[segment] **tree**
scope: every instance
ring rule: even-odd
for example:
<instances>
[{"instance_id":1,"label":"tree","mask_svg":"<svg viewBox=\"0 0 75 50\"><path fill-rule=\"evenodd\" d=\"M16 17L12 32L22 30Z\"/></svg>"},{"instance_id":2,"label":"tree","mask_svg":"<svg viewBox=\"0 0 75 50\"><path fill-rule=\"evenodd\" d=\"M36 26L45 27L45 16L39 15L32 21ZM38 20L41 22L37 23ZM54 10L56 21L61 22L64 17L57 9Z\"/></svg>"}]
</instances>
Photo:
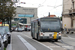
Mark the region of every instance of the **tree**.
<instances>
[{"instance_id":1,"label":"tree","mask_svg":"<svg viewBox=\"0 0 75 50\"><path fill-rule=\"evenodd\" d=\"M0 20L2 20L2 23L5 22L5 19L9 21L8 22L10 21L10 25L11 24L11 20L14 16L15 18L16 12L15 10L17 9L13 6L13 2L10 0L0 0ZM11 25L9 26L11 27Z\"/></svg>"},{"instance_id":2,"label":"tree","mask_svg":"<svg viewBox=\"0 0 75 50\"><path fill-rule=\"evenodd\" d=\"M61 22L62 21L62 17L60 17Z\"/></svg>"},{"instance_id":3,"label":"tree","mask_svg":"<svg viewBox=\"0 0 75 50\"><path fill-rule=\"evenodd\" d=\"M0 2L0 18L4 19L11 18L11 19L15 16L13 15L17 15L16 14L15 8L16 9L13 5L13 2L10 0L3 0L1 1Z\"/></svg>"}]
</instances>

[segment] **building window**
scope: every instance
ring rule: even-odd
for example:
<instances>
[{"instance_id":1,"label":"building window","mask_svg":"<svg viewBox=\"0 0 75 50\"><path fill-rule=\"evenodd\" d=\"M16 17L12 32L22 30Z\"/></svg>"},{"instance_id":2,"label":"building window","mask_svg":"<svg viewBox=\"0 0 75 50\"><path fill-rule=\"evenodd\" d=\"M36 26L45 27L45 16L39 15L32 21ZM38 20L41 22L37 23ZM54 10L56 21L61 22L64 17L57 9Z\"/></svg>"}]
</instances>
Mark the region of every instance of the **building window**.
<instances>
[{"instance_id":1,"label":"building window","mask_svg":"<svg viewBox=\"0 0 75 50\"><path fill-rule=\"evenodd\" d=\"M27 24L27 18L14 18L14 21L19 21L19 23Z\"/></svg>"},{"instance_id":2,"label":"building window","mask_svg":"<svg viewBox=\"0 0 75 50\"><path fill-rule=\"evenodd\" d=\"M27 24L27 19L26 18L22 18L20 21L20 23Z\"/></svg>"}]
</instances>

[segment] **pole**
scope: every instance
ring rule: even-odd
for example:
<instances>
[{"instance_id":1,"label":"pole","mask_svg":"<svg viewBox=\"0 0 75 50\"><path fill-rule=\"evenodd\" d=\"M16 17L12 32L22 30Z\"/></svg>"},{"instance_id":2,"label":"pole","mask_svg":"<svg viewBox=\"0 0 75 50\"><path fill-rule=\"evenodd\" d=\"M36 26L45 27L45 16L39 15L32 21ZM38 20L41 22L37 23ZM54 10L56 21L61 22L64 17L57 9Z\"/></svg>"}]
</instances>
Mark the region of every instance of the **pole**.
<instances>
[{"instance_id":1,"label":"pole","mask_svg":"<svg viewBox=\"0 0 75 50\"><path fill-rule=\"evenodd\" d=\"M30 24L31 22L31 16L30 18Z\"/></svg>"},{"instance_id":2,"label":"pole","mask_svg":"<svg viewBox=\"0 0 75 50\"><path fill-rule=\"evenodd\" d=\"M49 13L49 18L50 16L50 11Z\"/></svg>"},{"instance_id":3,"label":"pole","mask_svg":"<svg viewBox=\"0 0 75 50\"><path fill-rule=\"evenodd\" d=\"M9 17L9 23L10 21L9 25L9 29L11 33L11 17Z\"/></svg>"},{"instance_id":4,"label":"pole","mask_svg":"<svg viewBox=\"0 0 75 50\"><path fill-rule=\"evenodd\" d=\"M71 27L73 27L73 20L71 16ZM73 6L73 9L74 9L74 0L72 0L72 6ZM73 10L74 11L74 10Z\"/></svg>"}]
</instances>

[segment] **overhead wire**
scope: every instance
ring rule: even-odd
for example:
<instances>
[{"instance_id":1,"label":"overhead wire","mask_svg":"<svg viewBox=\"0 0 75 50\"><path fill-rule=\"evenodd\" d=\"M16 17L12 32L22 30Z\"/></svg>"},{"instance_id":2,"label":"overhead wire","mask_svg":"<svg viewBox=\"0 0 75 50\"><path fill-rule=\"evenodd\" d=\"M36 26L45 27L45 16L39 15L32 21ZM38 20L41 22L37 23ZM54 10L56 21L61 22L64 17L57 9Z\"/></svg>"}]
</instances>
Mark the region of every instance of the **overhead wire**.
<instances>
[{"instance_id":1,"label":"overhead wire","mask_svg":"<svg viewBox=\"0 0 75 50\"><path fill-rule=\"evenodd\" d=\"M63 6L62 4L56 6L56 3L55 3L55 6L50 6L50 5L47 5L48 7L54 7L50 11L53 11L54 9L58 8L58 7ZM65 3L68 2L69 0L65 1ZM47 13L46 11L45 13L39 15L43 15L43 14ZM38 8L40 8L38 7ZM57 1L56 1L57 2Z\"/></svg>"},{"instance_id":2,"label":"overhead wire","mask_svg":"<svg viewBox=\"0 0 75 50\"><path fill-rule=\"evenodd\" d=\"M44 4L46 1L47 0L43 0L45 1L41 4Z\"/></svg>"},{"instance_id":3,"label":"overhead wire","mask_svg":"<svg viewBox=\"0 0 75 50\"><path fill-rule=\"evenodd\" d=\"M45 5L42 5L47 1L45 0L41 3L43 4L38 4L41 6L38 6L38 8Z\"/></svg>"},{"instance_id":4,"label":"overhead wire","mask_svg":"<svg viewBox=\"0 0 75 50\"><path fill-rule=\"evenodd\" d=\"M56 8L52 8L50 11L49 9L49 12L52 11L58 7L54 7ZM42 15L46 13L49 13L47 12L44 13L39 15Z\"/></svg>"},{"instance_id":5,"label":"overhead wire","mask_svg":"<svg viewBox=\"0 0 75 50\"><path fill-rule=\"evenodd\" d=\"M56 0L54 8L55 7L56 7L57 0Z\"/></svg>"}]
</instances>

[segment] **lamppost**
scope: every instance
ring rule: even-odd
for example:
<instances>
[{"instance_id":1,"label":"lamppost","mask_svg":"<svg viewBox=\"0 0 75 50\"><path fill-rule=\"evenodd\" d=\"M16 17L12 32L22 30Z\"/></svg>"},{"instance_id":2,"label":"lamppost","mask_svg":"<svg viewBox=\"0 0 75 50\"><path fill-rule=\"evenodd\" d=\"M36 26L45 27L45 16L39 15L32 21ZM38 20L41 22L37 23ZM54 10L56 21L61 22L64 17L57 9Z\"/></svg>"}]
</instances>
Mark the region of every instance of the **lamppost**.
<instances>
[{"instance_id":1,"label":"lamppost","mask_svg":"<svg viewBox=\"0 0 75 50\"><path fill-rule=\"evenodd\" d=\"M73 27L73 20L71 16L71 27ZM74 0L71 0L72 2L73 9L72 9L74 12L73 8L74 10Z\"/></svg>"}]
</instances>

